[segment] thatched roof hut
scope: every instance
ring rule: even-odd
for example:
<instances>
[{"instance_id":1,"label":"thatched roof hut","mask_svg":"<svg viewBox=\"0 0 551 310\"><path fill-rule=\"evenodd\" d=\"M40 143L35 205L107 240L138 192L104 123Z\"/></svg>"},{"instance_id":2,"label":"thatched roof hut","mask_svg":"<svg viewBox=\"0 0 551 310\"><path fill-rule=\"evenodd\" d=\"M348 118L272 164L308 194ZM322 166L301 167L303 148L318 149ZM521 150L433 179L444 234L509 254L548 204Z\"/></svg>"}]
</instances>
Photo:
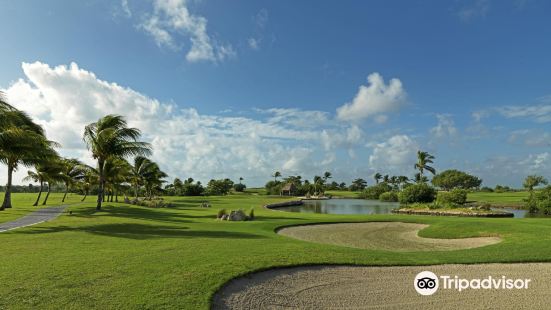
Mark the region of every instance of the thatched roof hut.
<instances>
[{"instance_id":1,"label":"thatched roof hut","mask_svg":"<svg viewBox=\"0 0 551 310\"><path fill-rule=\"evenodd\" d=\"M281 188L280 195L285 195L292 196L296 192L296 188L295 184L291 183L287 183Z\"/></svg>"}]
</instances>

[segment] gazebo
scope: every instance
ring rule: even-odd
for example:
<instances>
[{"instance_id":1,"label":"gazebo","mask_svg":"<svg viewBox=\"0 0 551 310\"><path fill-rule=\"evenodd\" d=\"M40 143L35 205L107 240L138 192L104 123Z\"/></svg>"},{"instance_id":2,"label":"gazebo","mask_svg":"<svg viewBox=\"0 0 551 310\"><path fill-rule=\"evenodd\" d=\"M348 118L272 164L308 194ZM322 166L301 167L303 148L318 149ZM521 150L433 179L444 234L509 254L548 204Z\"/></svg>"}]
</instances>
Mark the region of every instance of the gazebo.
<instances>
[{"instance_id":1,"label":"gazebo","mask_svg":"<svg viewBox=\"0 0 551 310\"><path fill-rule=\"evenodd\" d=\"M282 188L280 192L280 196L286 195L289 196L293 196L296 191L296 186L292 183L286 183Z\"/></svg>"}]
</instances>

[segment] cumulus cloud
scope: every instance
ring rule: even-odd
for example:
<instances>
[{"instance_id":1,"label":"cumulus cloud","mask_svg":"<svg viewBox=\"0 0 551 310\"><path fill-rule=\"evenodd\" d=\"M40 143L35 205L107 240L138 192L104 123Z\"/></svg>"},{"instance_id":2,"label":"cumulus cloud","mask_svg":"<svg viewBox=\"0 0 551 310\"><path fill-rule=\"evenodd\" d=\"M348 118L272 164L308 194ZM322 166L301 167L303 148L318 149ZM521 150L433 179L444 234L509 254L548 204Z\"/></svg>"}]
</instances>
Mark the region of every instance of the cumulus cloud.
<instances>
[{"instance_id":1,"label":"cumulus cloud","mask_svg":"<svg viewBox=\"0 0 551 310\"><path fill-rule=\"evenodd\" d=\"M175 36L180 35L188 36L191 43L191 46L186 55L186 59L191 62L206 61L220 61L230 57L235 56L235 52L230 44L225 45L215 42L207 32L207 26L208 20L204 17L199 15L195 15L190 12L186 0L154 0L153 5L153 12L138 26L151 36L159 46L167 46L171 48L178 48L176 41Z\"/></svg>"},{"instance_id":2,"label":"cumulus cloud","mask_svg":"<svg viewBox=\"0 0 551 310\"><path fill-rule=\"evenodd\" d=\"M547 132L537 131L539 130L525 129L521 130L516 130L511 132L508 139L508 142L514 144L519 144L534 147L551 147L551 134Z\"/></svg>"},{"instance_id":3,"label":"cumulus cloud","mask_svg":"<svg viewBox=\"0 0 551 310\"><path fill-rule=\"evenodd\" d=\"M347 103L337 109L337 115L340 120L351 121L358 121L373 116L377 116L377 122L382 122L386 121L386 113L397 111L406 104L406 93L399 79L391 79L389 83L385 84L383 77L378 73L373 73L368 76L368 86L361 85L357 93L352 102Z\"/></svg>"},{"instance_id":4,"label":"cumulus cloud","mask_svg":"<svg viewBox=\"0 0 551 310\"><path fill-rule=\"evenodd\" d=\"M416 158L416 153L419 148L419 144L407 135L394 135L384 142L378 143L373 146L373 152L369 159L370 168L381 173L400 174L410 174Z\"/></svg>"},{"instance_id":5,"label":"cumulus cloud","mask_svg":"<svg viewBox=\"0 0 551 310\"><path fill-rule=\"evenodd\" d=\"M274 170L306 176L320 173L335 161L336 148L341 147L347 150L359 144L363 135L360 127L331 123L326 112L295 109L277 109L257 110L258 118L223 115L204 115L193 108L164 103L126 87L99 79L94 73L81 68L75 63L65 66L52 67L41 62L23 63L22 67L26 78L17 80L5 89L10 101L18 108L27 112L44 127L49 138L62 144L61 155L80 158L90 164L94 164L82 140L83 127L109 113L124 115L131 126L140 128L143 132L143 139L152 143L154 150L153 157L171 177L192 177L204 181L214 178L225 177L236 178L242 176L251 184L262 184ZM322 133L325 129L334 136L331 148L324 150ZM15 178L16 183L20 182L27 169L20 169ZM5 181L5 168L0 164L0 182Z\"/></svg>"}]
</instances>

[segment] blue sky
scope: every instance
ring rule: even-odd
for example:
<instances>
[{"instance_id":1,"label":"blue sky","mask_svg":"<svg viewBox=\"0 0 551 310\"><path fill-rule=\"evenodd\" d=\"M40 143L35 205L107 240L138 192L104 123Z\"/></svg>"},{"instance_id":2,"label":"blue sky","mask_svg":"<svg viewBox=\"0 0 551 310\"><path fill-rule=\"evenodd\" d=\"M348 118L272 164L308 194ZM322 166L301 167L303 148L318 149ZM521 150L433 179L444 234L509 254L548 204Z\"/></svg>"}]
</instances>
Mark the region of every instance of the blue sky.
<instances>
[{"instance_id":1,"label":"blue sky","mask_svg":"<svg viewBox=\"0 0 551 310\"><path fill-rule=\"evenodd\" d=\"M332 170L336 180L348 182L357 176L369 179L374 172L411 175L417 148L434 153L438 171L454 167L476 173L491 187L497 183L519 186L524 175L535 173L551 177L551 61L551 35L550 2L537 0L389 1L253 1L176 0L128 1L5 1L0 4L0 34L3 39L0 61L0 89L4 89L14 105L31 113L46 129L49 136L63 144L62 154L91 161L80 138L83 125L106 113L119 113L144 130L145 138L155 146L154 157L171 176L192 177L205 181L212 177L245 178L250 185L262 185L274 170L311 177ZM20 168L18 175L25 176L27 168ZM6 178L1 170L0 182Z\"/></svg>"}]
</instances>

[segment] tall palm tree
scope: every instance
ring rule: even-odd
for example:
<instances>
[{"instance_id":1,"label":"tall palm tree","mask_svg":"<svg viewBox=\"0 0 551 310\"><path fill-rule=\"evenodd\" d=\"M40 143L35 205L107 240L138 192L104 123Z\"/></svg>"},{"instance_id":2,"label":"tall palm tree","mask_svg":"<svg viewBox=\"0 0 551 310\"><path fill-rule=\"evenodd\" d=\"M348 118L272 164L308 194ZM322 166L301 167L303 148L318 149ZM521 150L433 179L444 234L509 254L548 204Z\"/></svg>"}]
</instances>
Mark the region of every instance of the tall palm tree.
<instances>
[{"instance_id":1,"label":"tall palm tree","mask_svg":"<svg viewBox=\"0 0 551 310\"><path fill-rule=\"evenodd\" d=\"M48 167L45 172L45 179L48 185L48 190L44 199L42 205L46 205L53 186L58 183L63 183L66 179L65 175L63 173L63 167L62 162L60 158L55 158L45 164L49 166Z\"/></svg>"},{"instance_id":2,"label":"tall palm tree","mask_svg":"<svg viewBox=\"0 0 551 310\"><path fill-rule=\"evenodd\" d=\"M84 165L85 170L83 178L77 183L78 185L84 193L84 197L80 200L83 201L87 198L89 192L93 185L96 185L98 181L98 177L99 175L97 169L94 168L86 165L85 167Z\"/></svg>"},{"instance_id":3,"label":"tall palm tree","mask_svg":"<svg viewBox=\"0 0 551 310\"><path fill-rule=\"evenodd\" d=\"M390 178L388 174L386 175L384 175L383 178L383 182L386 183L390 183Z\"/></svg>"},{"instance_id":4,"label":"tall palm tree","mask_svg":"<svg viewBox=\"0 0 551 310\"><path fill-rule=\"evenodd\" d=\"M47 170L49 166L43 163L37 163L35 166L35 171L30 170L27 172L27 176L22 180L25 181L31 181L39 183L40 186L37 198L33 205L33 206L37 206L41 197L46 179Z\"/></svg>"},{"instance_id":5,"label":"tall palm tree","mask_svg":"<svg viewBox=\"0 0 551 310\"><path fill-rule=\"evenodd\" d=\"M424 175L424 170L426 170L430 172L434 175L435 174L435 170L436 169L431 166L428 164L432 164L435 157L427 152L421 151L419 150L417 153L417 163L415 163L414 168L414 169L419 170L420 178L418 179L422 180Z\"/></svg>"},{"instance_id":6,"label":"tall palm tree","mask_svg":"<svg viewBox=\"0 0 551 310\"><path fill-rule=\"evenodd\" d=\"M11 192L13 172L21 165L28 167L41 162L57 155L54 149L58 144L52 141L47 140L43 128L32 121L32 119L25 113L17 110L6 104L4 97L0 104L0 163L7 165L7 183L3 202L0 211L12 207L11 200Z\"/></svg>"},{"instance_id":7,"label":"tall palm tree","mask_svg":"<svg viewBox=\"0 0 551 310\"><path fill-rule=\"evenodd\" d=\"M86 170L85 166L82 162L77 159L68 159L66 158L61 160L62 169L62 173L64 177L63 182L65 186L65 191L62 200L64 203L68 192L72 186L85 177Z\"/></svg>"},{"instance_id":8,"label":"tall palm tree","mask_svg":"<svg viewBox=\"0 0 551 310\"><path fill-rule=\"evenodd\" d=\"M168 176L165 172L161 171L157 163L153 162L151 167L147 173L144 178L144 183L149 200L153 197L155 191L160 189L161 185L165 182L164 178Z\"/></svg>"},{"instance_id":9,"label":"tall palm tree","mask_svg":"<svg viewBox=\"0 0 551 310\"><path fill-rule=\"evenodd\" d=\"M277 171L271 176L274 177L274 181L277 182L277 178L282 176L280 172L278 171Z\"/></svg>"},{"instance_id":10,"label":"tall palm tree","mask_svg":"<svg viewBox=\"0 0 551 310\"><path fill-rule=\"evenodd\" d=\"M243 177L239 177L239 184L242 184L242 181L245 179Z\"/></svg>"},{"instance_id":11,"label":"tall palm tree","mask_svg":"<svg viewBox=\"0 0 551 310\"><path fill-rule=\"evenodd\" d=\"M382 178L382 175L381 174L377 172L374 176L373 176L376 182L376 184L378 184Z\"/></svg>"},{"instance_id":12,"label":"tall palm tree","mask_svg":"<svg viewBox=\"0 0 551 310\"><path fill-rule=\"evenodd\" d=\"M327 183L328 178L329 179L333 177L332 176L331 172L325 172L323 178Z\"/></svg>"},{"instance_id":13,"label":"tall palm tree","mask_svg":"<svg viewBox=\"0 0 551 310\"><path fill-rule=\"evenodd\" d=\"M138 193L139 187L143 185L144 180L145 176L152 167L153 162L147 158L143 156L136 156L134 159L134 163L131 168L129 177L131 185L133 186L135 199L139 198L138 197Z\"/></svg>"},{"instance_id":14,"label":"tall palm tree","mask_svg":"<svg viewBox=\"0 0 551 310\"><path fill-rule=\"evenodd\" d=\"M141 134L140 130L135 128L129 128L126 121L122 116L114 115L107 115L96 122L86 126L83 138L87 145L88 149L92 152L93 158L97 160L98 164L98 173L99 175L97 204L96 209L100 211L103 199L105 182L104 165L107 160L114 157L119 157L123 158L131 156L151 154L151 148L148 143L137 141Z\"/></svg>"},{"instance_id":15,"label":"tall palm tree","mask_svg":"<svg viewBox=\"0 0 551 310\"><path fill-rule=\"evenodd\" d=\"M124 187L123 184L129 181L131 173L132 167L125 159L114 157L107 160L104 166L104 170L105 178L106 190L104 191L103 202L108 201L113 202L113 197L116 196L116 202L118 202L118 192ZM105 196L106 195L108 196L106 201Z\"/></svg>"}]
</instances>

